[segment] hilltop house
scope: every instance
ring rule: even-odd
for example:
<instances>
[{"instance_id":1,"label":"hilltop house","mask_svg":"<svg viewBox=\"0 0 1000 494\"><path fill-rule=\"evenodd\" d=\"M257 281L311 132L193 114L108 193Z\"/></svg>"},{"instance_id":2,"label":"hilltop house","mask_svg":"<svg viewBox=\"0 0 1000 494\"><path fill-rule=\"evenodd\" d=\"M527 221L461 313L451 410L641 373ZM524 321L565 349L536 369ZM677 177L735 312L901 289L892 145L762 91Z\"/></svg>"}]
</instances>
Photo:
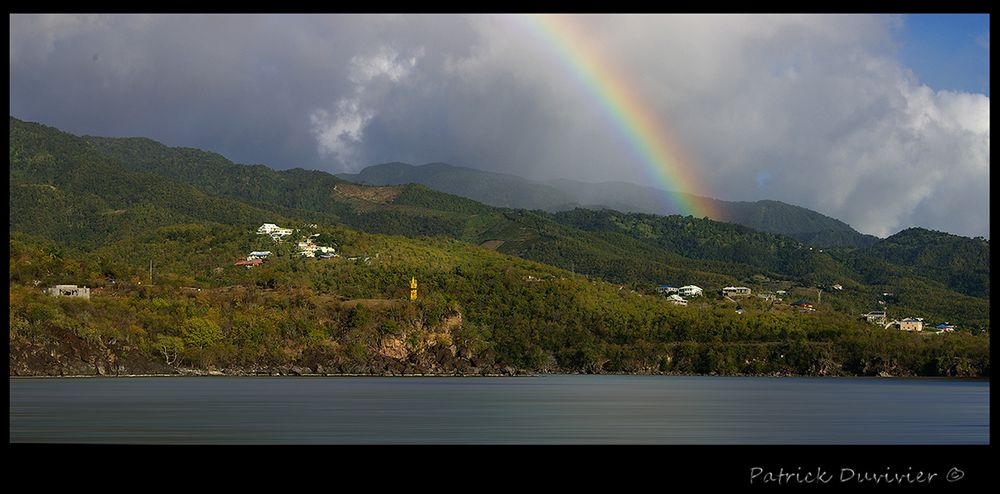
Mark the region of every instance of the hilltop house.
<instances>
[{"instance_id":1,"label":"hilltop house","mask_svg":"<svg viewBox=\"0 0 1000 494\"><path fill-rule=\"evenodd\" d=\"M790 305L797 308L801 311L815 311L813 304L803 299L799 299L794 302Z\"/></svg>"},{"instance_id":2,"label":"hilltop house","mask_svg":"<svg viewBox=\"0 0 1000 494\"><path fill-rule=\"evenodd\" d=\"M679 289L675 287L666 285L661 285L656 288L657 293L661 295L667 295L679 293Z\"/></svg>"},{"instance_id":3,"label":"hilltop house","mask_svg":"<svg viewBox=\"0 0 1000 494\"><path fill-rule=\"evenodd\" d=\"M317 247L311 238L306 240L297 242L297 246L300 252L299 251L300 256L307 257L314 257Z\"/></svg>"},{"instance_id":4,"label":"hilltop house","mask_svg":"<svg viewBox=\"0 0 1000 494\"><path fill-rule=\"evenodd\" d=\"M333 247L323 246L317 246L311 236L310 238L297 242L300 255L306 257L315 257L317 252L324 254L331 254L335 253L335 249Z\"/></svg>"},{"instance_id":5,"label":"hilltop house","mask_svg":"<svg viewBox=\"0 0 1000 494\"><path fill-rule=\"evenodd\" d=\"M862 314L862 318L864 318L868 323L881 325L885 325L887 320L887 316L885 310L881 310L877 311L871 311L865 314Z\"/></svg>"},{"instance_id":6,"label":"hilltop house","mask_svg":"<svg viewBox=\"0 0 1000 494\"><path fill-rule=\"evenodd\" d=\"M918 332L922 331L923 327L923 318L914 318L910 317L899 321L897 326L900 331L909 331Z\"/></svg>"},{"instance_id":7,"label":"hilltop house","mask_svg":"<svg viewBox=\"0 0 1000 494\"><path fill-rule=\"evenodd\" d=\"M285 236L292 235L293 231L292 229L282 228L275 224L265 223L257 230L257 235L269 235L276 240L281 237Z\"/></svg>"},{"instance_id":8,"label":"hilltop house","mask_svg":"<svg viewBox=\"0 0 1000 494\"><path fill-rule=\"evenodd\" d=\"M693 285L688 285L679 288L678 293L680 296L689 298L696 296L703 296L703 289L697 286Z\"/></svg>"},{"instance_id":9,"label":"hilltop house","mask_svg":"<svg viewBox=\"0 0 1000 494\"><path fill-rule=\"evenodd\" d=\"M736 287L731 286L722 288L722 295L727 296L749 296L751 293L751 289L746 287Z\"/></svg>"},{"instance_id":10,"label":"hilltop house","mask_svg":"<svg viewBox=\"0 0 1000 494\"><path fill-rule=\"evenodd\" d=\"M49 295L54 296L75 297L89 299L90 297L90 290L87 286L79 287L76 285L56 285L45 290Z\"/></svg>"},{"instance_id":11,"label":"hilltop house","mask_svg":"<svg viewBox=\"0 0 1000 494\"><path fill-rule=\"evenodd\" d=\"M956 328L955 325L946 322L946 323L941 324L934 327L937 331L938 332L954 332Z\"/></svg>"},{"instance_id":12,"label":"hilltop house","mask_svg":"<svg viewBox=\"0 0 1000 494\"><path fill-rule=\"evenodd\" d=\"M685 299L680 296L676 294L670 294L667 298L672 304L681 306L685 306L689 303Z\"/></svg>"},{"instance_id":13,"label":"hilltop house","mask_svg":"<svg viewBox=\"0 0 1000 494\"><path fill-rule=\"evenodd\" d=\"M833 284L832 287L835 290L843 290L843 286L839 284Z\"/></svg>"},{"instance_id":14,"label":"hilltop house","mask_svg":"<svg viewBox=\"0 0 1000 494\"><path fill-rule=\"evenodd\" d=\"M247 261L251 261L257 259L263 260L264 259L271 255L271 251L252 251L246 258Z\"/></svg>"},{"instance_id":15,"label":"hilltop house","mask_svg":"<svg viewBox=\"0 0 1000 494\"><path fill-rule=\"evenodd\" d=\"M255 259L251 260L239 261L234 264L236 266L245 266L249 268L253 266L261 265L264 262L260 259Z\"/></svg>"}]
</instances>

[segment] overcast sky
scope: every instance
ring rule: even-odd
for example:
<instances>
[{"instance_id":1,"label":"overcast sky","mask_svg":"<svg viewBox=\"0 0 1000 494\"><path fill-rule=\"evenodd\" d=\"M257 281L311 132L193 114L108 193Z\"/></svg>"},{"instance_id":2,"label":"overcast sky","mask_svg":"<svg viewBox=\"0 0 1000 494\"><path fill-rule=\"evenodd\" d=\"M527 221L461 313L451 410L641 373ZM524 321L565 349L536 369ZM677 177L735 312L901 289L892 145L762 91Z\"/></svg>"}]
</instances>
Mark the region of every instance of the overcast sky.
<instances>
[{"instance_id":1,"label":"overcast sky","mask_svg":"<svg viewBox=\"0 0 1000 494\"><path fill-rule=\"evenodd\" d=\"M150 137L169 145L195 147L218 152L235 162L342 172L392 160L420 164L437 161L540 179L618 180L649 184L639 155L555 48L520 16L127 15L123 16L10 15L10 114L79 134ZM885 236L914 225L970 236L989 235L989 16L800 16L588 15L570 19L665 126L693 165L704 193L725 200L774 199L807 207L847 222L862 232Z\"/></svg>"}]
</instances>

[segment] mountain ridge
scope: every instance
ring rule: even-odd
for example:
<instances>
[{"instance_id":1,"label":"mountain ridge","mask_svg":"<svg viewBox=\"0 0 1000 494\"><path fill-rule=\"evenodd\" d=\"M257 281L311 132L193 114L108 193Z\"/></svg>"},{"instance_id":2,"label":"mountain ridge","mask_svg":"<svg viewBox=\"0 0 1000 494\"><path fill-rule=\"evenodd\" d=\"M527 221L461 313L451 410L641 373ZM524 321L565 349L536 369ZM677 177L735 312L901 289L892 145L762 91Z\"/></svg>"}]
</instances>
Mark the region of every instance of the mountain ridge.
<instances>
[{"instance_id":1,"label":"mountain ridge","mask_svg":"<svg viewBox=\"0 0 1000 494\"><path fill-rule=\"evenodd\" d=\"M445 164L438 162L419 165L393 162L367 167L356 174L337 174L339 178L374 185L392 185L406 183L420 183L440 191L463 196L494 206L544 210L550 212L558 212L580 207L592 209L604 208L622 211L666 215L679 214L675 207L663 200L669 193L655 188L624 182L591 183L568 179L541 181L528 179L514 175ZM680 193L687 198L710 202L724 216L716 220L740 224L759 230L788 235L816 247L867 247L879 238L858 232L842 221L802 207L774 200L746 201L726 201Z\"/></svg>"}]
</instances>

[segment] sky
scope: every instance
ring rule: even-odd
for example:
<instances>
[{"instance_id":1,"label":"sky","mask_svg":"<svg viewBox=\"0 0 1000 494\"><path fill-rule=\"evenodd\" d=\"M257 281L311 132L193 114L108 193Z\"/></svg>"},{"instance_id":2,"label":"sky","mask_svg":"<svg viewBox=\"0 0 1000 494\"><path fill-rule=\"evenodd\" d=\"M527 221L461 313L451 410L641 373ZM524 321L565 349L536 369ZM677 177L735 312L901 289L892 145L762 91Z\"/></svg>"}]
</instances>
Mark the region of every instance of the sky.
<instances>
[{"instance_id":1,"label":"sky","mask_svg":"<svg viewBox=\"0 0 1000 494\"><path fill-rule=\"evenodd\" d=\"M842 220L862 232L885 237L913 225L968 236L989 236L989 15L646 15L519 16L515 15L10 15L10 113L17 118L47 124L75 134L148 137L167 144L211 150L239 163L351 173L373 164L398 161L414 164L441 162L544 180L625 181L728 200L772 199L803 206Z\"/></svg>"}]
</instances>

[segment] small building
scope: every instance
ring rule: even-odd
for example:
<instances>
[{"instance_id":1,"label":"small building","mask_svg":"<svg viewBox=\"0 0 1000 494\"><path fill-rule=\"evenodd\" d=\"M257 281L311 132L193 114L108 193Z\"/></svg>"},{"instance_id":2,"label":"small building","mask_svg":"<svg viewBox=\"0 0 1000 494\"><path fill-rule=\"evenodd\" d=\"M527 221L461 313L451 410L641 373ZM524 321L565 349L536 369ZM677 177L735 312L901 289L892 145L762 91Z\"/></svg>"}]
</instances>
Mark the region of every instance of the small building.
<instances>
[{"instance_id":1,"label":"small building","mask_svg":"<svg viewBox=\"0 0 1000 494\"><path fill-rule=\"evenodd\" d=\"M776 289L775 294L779 296L783 296L787 295L787 291L783 290L777 290Z\"/></svg>"},{"instance_id":2,"label":"small building","mask_svg":"<svg viewBox=\"0 0 1000 494\"><path fill-rule=\"evenodd\" d=\"M668 301L675 305L683 306L687 306L688 303L687 300L676 294L672 294L666 297Z\"/></svg>"},{"instance_id":3,"label":"small building","mask_svg":"<svg viewBox=\"0 0 1000 494\"><path fill-rule=\"evenodd\" d=\"M898 330L903 331L920 332L923 328L923 318L914 318L906 318L898 322Z\"/></svg>"},{"instance_id":4,"label":"small building","mask_svg":"<svg viewBox=\"0 0 1000 494\"><path fill-rule=\"evenodd\" d=\"M317 252L326 254L329 253L335 253L335 248L328 246L318 246L313 239L320 234L315 234L307 238L298 242L297 245L301 256L308 257L315 257Z\"/></svg>"},{"instance_id":5,"label":"small building","mask_svg":"<svg viewBox=\"0 0 1000 494\"><path fill-rule=\"evenodd\" d=\"M236 266L245 266L249 268L250 267L259 265L263 264L263 261L259 259L253 259L255 260L251 260L239 261L234 264Z\"/></svg>"},{"instance_id":6,"label":"small building","mask_svg":"<svg viewBox=\"0 0 1000 494\"><path fill-rule=\"evenodd\" d=\"M76 285L56 285L45 290L50 296L65 297L75 297L89 299L90 297L90 290L87 286L79 287Z\"/></svg>"},{"instance_id":7,"label":"small building","mask_svg":"<svg viewBox=\"0 0 1000 494\"><path fill-rule=\"evenodd\" d=\"M253 251L248 255L246 259L247 261L267 259L266 258L271 255L271 251Z\"/></svg>"},{"instance_id":8,"label":"small building","mask_svg":"<svg viewBox=\"0 0 1000 494\"><path fill-rule=\"evenodd\" d=\"M259 235L269 235L276 239L283 236L292 235L293 231L292 229L282 228L275 224L268 223L264 223L261 227L258 228L257 233Z\"/></svg>"},{"instance_id":9,"label":"small building","mask_svg":"<svg viewBox=\"0 0 1000 494\"><path fill-rule=\"evenodd\" d=\"M838 290L838 291L843 289L842 285L838 284L833 284L832 287L834 290Z\"/></svg>"},{"instance_id":10,"label":"small building","mask_svg":"<svg viewBox=\"0 0 1000 494\"><path fill-rule=\"evenodd\" d=\"M675 294L679 292L679 288L667 285L663 285L656 287L657 293L661 295L665 295Z\"/></svg>"},{"instance_id":11,"label":"small building","mask_svg":"<svg viewBox=\"0 0 1000 494\"><path fill-rule=\"evenodd\" d=\"M325 254L320 254L318 257L321 259L328 259L336 257L338 257L338 255L334 253L327 253Z\"/></svg>"},{"instance_id":12,"label":"small building","mask_svg":"<svg viewBox=\"0 0 1000 494\"><path fill-rule=\"evenodd\" d=\"M864 318L868 323L881 325L885 325L887 320L887 314L883 309L878 311L871 311L865 314L862 314L862 318Z\"/></svg>"},{"instance_id":13,"label":"small building","mask_svg":"<svg viewBox=\"0 0 1000 494\"><path fill-rule=\"evenodd\" d=\"M955 332L956 326L946 322L933 327L938 332Z\"/></svg>"},{"instance_id":14,"label":"small building","mask_svg":"<svg viewBox=\"0 0 1000 494\"><path fill-rule=\"evenodd\" d=\"M722 295L731 297L734 296L747 296L751 295L751 289L747 287L736 287L730 286L722 288Z\"/></svg>"},{"instance_id":15,"label":"small building","mask_svg":"<svg viewBox=\"0 0 1000 494\"><path fill-rule=\"evenodd\" d=\"M269 234L279 228L276 224L264 223L258 228L257 233L262 235L265 234Z\"/></svg>"},{"instance_id":16,"label":"small building","mask_svg":"<svg viewBox=\"0 0 1000 494\"><path fill-rule=\"evenodd\" d=\"M807 311L811 311L815 310L811 303L803 299L799 299L792 303L790 305L801 310Z\"/></svg>"},{"instance_id":17,"label":"small building","mask_svg":"<svg viewBox=\"0 0 1000 494\"><path fill-rule=\"evenodd\" d=\"M688 286L683 286L678 289L678 294L683 297L687 297L688 298L696 296L703 296L703 289L697 286L693 285L686 285Z\"/></svg>"}]
</instances>

